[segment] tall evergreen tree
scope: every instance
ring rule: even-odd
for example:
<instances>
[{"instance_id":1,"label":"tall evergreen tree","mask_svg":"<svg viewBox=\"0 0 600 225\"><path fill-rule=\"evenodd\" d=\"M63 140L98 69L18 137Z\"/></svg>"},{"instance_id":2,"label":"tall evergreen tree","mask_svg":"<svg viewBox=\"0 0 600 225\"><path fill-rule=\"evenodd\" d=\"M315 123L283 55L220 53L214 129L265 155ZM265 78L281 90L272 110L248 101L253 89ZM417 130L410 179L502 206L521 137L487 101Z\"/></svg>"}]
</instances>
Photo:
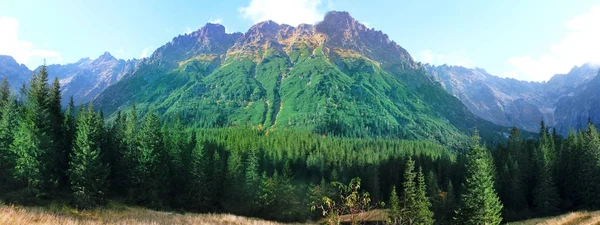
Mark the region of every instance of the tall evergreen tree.
<instances>
[{"instance_id":1,"label":"tall evergreen tree","mask_svg":"<svg viewBox=\"0 0 600 225\"><path fill-rule=\"evenodd\" d=\"M417 187L415 182L416 174L414 171L415 166L415 162L410 157L406 163L404 174L403 191L402 203L403 207L403 213L402 217L403 223L412 224L414 223L417 215L415 207L417 205L416 200L417 202Z\"/></svg>"},{"instance_id":2,"label":"tall evergreen tree","mask_svg":"<svg viewBox=\"0 0 600 225\"><path fill-rule=\"evenodd\" d=\"M99 120L98 115L93 112L93 108L89 105L88 110L78 116L77 126L71 159L69 163L68 175L77 206L83 208L89 208L103 203L107 190L109 170L107 165L102 161L101 152L102 152L100 143L102 132L102 124Z\"/></svg>"},{"instance_id":3,"label":"tall evergreen tree","mask_svg":"<svg viewBox=\"0 0 600 225\"><path fill-rule=\"evenodd\" d=\"M255 150L248 151L249 152L245 168L246 168L245 175L245 197L248 202L252 202L254 203L249 205L258 205L260 192L259 188L261 181L261 177L259 173L259 158ZM257 210L253 207L251 207L248 212L250 215Z\"/></svg>"},{"instance_id":4,"label":"tall evergreen tree","mask_svg":"<svg viewBox=\"0 0 600 225\"><path fill-rule=\"evenodd\" d=\"M594 208L600 206L600 177L598 176L600 173L600 138L596 127L589 121L587 127L583 134L583 143L582 147L585 151L582 151L583 157L581 174L586 178L579 181L579 182L584 185L582 194L585 200L585 205L589 208Z\"/></svg>"},{"instance_id":5,"label":"tall evergreen tree","mask_svg":"<svg viewBox=\"0 0 600 225\"><path fill-rule=\"evenodd\" d=\"M209 164L208 155L206 152L202 142L197 140L193 138L195 145L191 153L190 158L190 163L189 167L187 167L190 171L190 176L188 182L188 193L196 207L202 210L207 210L207 204L209 201L211 193L209 193L209 181L208 176Z\"/></svg>"},{"instance_id":6,"label":"tall evergreen tree","mask_svg":"<svg viewBox=\"0 0 600 225\"><path fill-rule=\"evenodd\" d=\"M70 151L72 148L73 142L75 135L76 126L75 113L75 104L72 95L68 104L65 110L64 114L64 118L62 122L62 128L64 136L63 135L64 143L64 149L68 150L64 153L64 157L68 158L69 156L70 158Z\"/></svg>"},{"instance_id":7,"label":"tall evergreen tree","mask_svg":"<svg viewBox=\"0 0 600 225\"><path fill-rule=\"evenodd\" d=\"M233 150L230 154L227 160L227 168L226 181L227 193L225 206L228 207L225 209L239 213L243 211L242 207L237 203L243 201L245 193L244 190L245 183L244 174L245 171L244 168L243 159L240 151Z\"/></svg>"},{"instance_id":8,"label":"tall evergreen tree","mask_svg":"<svg viewBox=\"0 0 600 225\"><path fill-rule=\"evenodd\" d=\"M177 116L172 126L163 125L163 131L165 148L168 160L168 165L170 173L169 176L172 182L169 184L173 187L184 187L186 184L186 170L190 169L184 167L184 153L189 147L187 133L181 117ZM173 200L173 204L179 207L183 206L188 197L184 192L172 189L170 195Z\"/></svg>"},{"instance_id":9,"label":"tall evergreen tree","mask_svg":"<svg viewBox=\"0 0 600 225\"><path fill-rule=\"evenodd\" d=\"M15 160L15 156L11 150L10 145L12 144L15 137L15 132L14 128L17 127L20 118L19 117L18 106L16 102L15 96L9 94L8 99L2 106L0 109L0 113L2 116L0 119L0 183L8 184L10 187L15 185L10 185L9 181L11 178L11 173L14 166Z\"/></svg>"},{"instance_id":10,"label":"tall evergreen tree","mask_svg":"<svg viewBox=\"0 0 600 225\"><path fill-rule=\"evenodd\" d=\"M165 197L169 190L167 185L169 181L168 177L169 173L167 164L167 160L163 146L160 122L156 114L151 112L146 115L142 129L140 130L138 152L135 160L133 177L137 191L132 197L139 203L156 208L161 208L167 206Z\"/></svg>"},{"instance_id":11,"label":"tall evergreen tree","mask_svg":"<svg viewBox=\"0 0 600 225\"><path fill-rule=\"evenodd\" d=\"M434 223L433 217L433 213L430 209L431 207L431 203L427 195L427 188L425 182L425 178L421 167L420 166L417 176L417 180L416 203L415 207L416 211L415 223L413 224L418 224L429 225Z\"/></svg>"},{"instance_id":12,"label":"tall evergreen tree","mask_svg":"<svg viewBox=\"0 0 600 225\"><path fill-rule=\"evenodd\" d=\"M480 140L477 132L473 138L474 145L467 154L467 171L465 183L463 184L460 209L457 213L457 222L461 224L500 224L502 220L501 213L503 207L494 189L493 165L490 163L491 157L484 147L481 146L479 142Z\"/></svg>"},{"instance_id":13,"label":"tall evergreen tree","mask_svg":"<svg viewBox=\"0 0 600 225\"><path fill-rule=\"evenodd\" d=\"M11 147L16 159L15 161L14 174L17 179L25 182L29 192L36 195L45 194L55 189L58 183L58 176L56 167L57 155L55 151L50 120L50 114L48 108L48 98L49 92L48 83L48 73L44 64L38 73L34 73L31 79L29 88L24 89L24 99L25 105L23 119L20 121L14 141Z\"/></svg>"},{"instance_id":14,"label":"tall evergreen tree","mask_svg":"<svg viewBox=\"0 0 600 225\"><path fill-rule=\"evenodd\" d=\"M11 95L11 92L8 80L8 77L5 77L0 85L0 108L2 107L8 102Z\"/></svg>"},{"instance_id":15,"label":"tall evergreen tree","mask_svg":"<svg viewBox=\"0 0 600 225\"><path fill-rule=\"evenodd\" d=\"M135 173L137 160L140 156L140 152L138 151L139 145L139 141L138 134L139 130L138 125L138 119L136 107L133 104L127 116L120 120L121 122L125 122L122 127L123 129L121 145L120 147L121 151L121 158L119 162L117 162L119 167L122 171L122 178L125 179L118 182L121 186L127 187L127 194L130 198L135 195L136 188L135 186L137 181L136 180Z\"/></svg>"},{"instance_id":16,"label":"tall evergreen tree","mask_svg":"<svg viewBox=\"0 0 600 225\"><path fill-rule=\"evenodd\" d=\"M400 224L401 220L402 213L399 200L395 186L393 186L392 189L390 196L389 204L388 223L396 225Z\"/></svg>"},{"instance_id":17,"label":"tall evergreen tree","mask_svg":"<svg viewBox=\"0 0 600 225\"><path fill-rule=\"evenodd\" d=\"M208 178L207 187L207 192L209 207L215 210L221 210L225 207L223 205L224 199L224 193L226 189L224 185L228 183L227 179L222 178L228 178L229 174L226 173L225 166L223 160L220 155L219 151L216 148L213 152L210 162L210 169L206 171L210 171Z\"/></svg>"},{"instance_id":18,"label":"tall evergreen tree","mask_svg":"<svg viewBox=\"0 0 600 225\"><path fill-rule=\"evenodd\" d=\"M540 139L537 147L534 153L534 157L536 177L536 182L533 191L533 202L536 212L540 215L549 215L555 213L558 209L559 198L554 177L552 172L554 155L554 142L551 135L548 133L544 123L542 121L540 131Z\"/></svg>"}]
</instances>

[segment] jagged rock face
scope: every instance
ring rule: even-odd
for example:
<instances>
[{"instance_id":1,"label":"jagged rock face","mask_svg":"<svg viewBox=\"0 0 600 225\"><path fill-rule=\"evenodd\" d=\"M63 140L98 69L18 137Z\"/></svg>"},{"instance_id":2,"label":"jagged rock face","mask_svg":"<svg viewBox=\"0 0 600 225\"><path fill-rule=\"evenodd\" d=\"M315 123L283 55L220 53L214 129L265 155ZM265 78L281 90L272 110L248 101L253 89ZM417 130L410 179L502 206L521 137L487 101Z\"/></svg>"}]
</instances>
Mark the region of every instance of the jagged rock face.
<instances>
[{"instance_id":1,"label":"jagged rock face","mask_svg":"<svg viewBox=\"0 0 600 225\"><path fill-rule=\"evenodd\" d=\"M147 64L149 64L164 68L171 69L180 65L178 63L189 58L203 54L211 54L222 55L229 49L242 34L240 33L233 33L229 34L225 32L225 27L219 24L214 24L208 23L202 28L187 35L180 35L176 37L170 42L157 49L149 58Z\"/></svg>"},{"instance_id":2,"label":"jagged rock face","mask_svg":"<svg viewBox=\"0 0 600 225\"><path fill-rule=\"evenodd\" d=\"M315 26L316 30L327 35L326 46L333 48L338 48L354 50L376 61L386 64L392 64L402 62L406 63L415 69L414 61L407 51L394 42L390 40L388 36L382 32L367 27L353 18L346 12L338 12L334 11L326 14L324 20Z\"/></svg>"},{"instance_id":3,"label":"jagged rock face","mask_svg":"<svg viewBox=\"0 0 600 225\"><path fill-rule=\"evenodd\" d=\"M589 121L595 124L600 124L600 71L598 71L596 75L588 82L577 85L577 91L569 92L564 96L556 101L555 120L557 124L558 131L562 134L567 134L571 128L576 129L584 129ZM587 71L584 73L583 79L589 79Z\"/></svg>"},{"instance_id":4,"label":"jagged rock face","mask_svg":"<svg viewBox=\"0 0 600 225\"><path fill-rule=\"evenodd\" d=\"M436 80L451 94L458 98L475 114L482 118L502 126L516 126L522 129L534 132L539 131L539 125L542 118L550 127L556 127L561 134L566 134L569 128L579 129L586 126L588 116L592 118L592 122L600 122L600 114L595 113L597 107L593 107L595 93L591 90L596 90L593 82L600 66L589 64L585 64L580 67L575 67L567 74L558 74L554 76L547 82L528 82L494 76L481 69L470 69L458 66L436 66L426 65L427 73ZM582 97L589 94L590 98Z\"/></svg>"},{"instance_id":5,"label":"jagged rock face","mask_svg":"<svg viewBox=\"0 0 600 225\"><path fill-rule=\"evenodd\" d=\"M17 63L11 56L0 55L0 79L7 78L9 82L12 86L15 92L22 84L27 83L32 73L25 65Z\"/></svg>"},{"instance_id":6,"label":"jagged rock face","mask_svg":"<svg viewBox=\"0 0 600 225\"><path fill-rule=\"evenodd\" d=\"M62 91L62 101L63 105L68 104L69 99L72 95L77 104L83 104L92 100L109 86L117 82L127 74L133 72L138 64L139 60L119 60L114 57L110 53L106 52L102 55L94 60L88 58L82 59L75 63L62 65L49 65L47 68L51 79L57 76L60 80Z\"/></svg>"}]
</instances>

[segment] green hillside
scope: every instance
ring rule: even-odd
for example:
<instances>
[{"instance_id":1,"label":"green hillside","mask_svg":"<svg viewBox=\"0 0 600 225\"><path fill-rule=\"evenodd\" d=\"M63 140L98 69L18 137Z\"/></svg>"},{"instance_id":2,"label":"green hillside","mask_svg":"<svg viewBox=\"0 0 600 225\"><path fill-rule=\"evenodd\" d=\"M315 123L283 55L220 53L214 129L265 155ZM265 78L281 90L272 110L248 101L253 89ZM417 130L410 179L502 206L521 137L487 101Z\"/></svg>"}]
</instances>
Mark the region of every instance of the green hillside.
<instances>
[{"instance_id":1,"label":"green hillside","mask_svg":"<svg viewBox=\"0 0 600 225\"><path fill-rule=\"evenodd\" d=\"M332 31L322 28L328 24L346 20L356 23L352 18L339 15L335 18L329 18L315 27L294 27L267 22L256 25L243 35L224 53L207 50L186 60L179 61L177 66L170 68L166 62L183 57L166 50L155 55L131 75L109 88L95 100L95 104L106 113L111 115L134 104L142 114L154 110L166 121L181 115L187 123L195 127L250 126L272 130L293 127L309 129L320 134L353 137L390 137L408 139L431 140L452 146L462 146L469 141L468 135L474 127L479 127L483 136L492 140L502 138L501 132L504 128L492 125L474 116L456 99L427 77L422 66L414 62L408 53L393 42L371 41L367 37L384 34L370 30L361 31L350 43L335 38L338 31ZM380 52L375 49L397 48L396 52ZM162 49L175 48L178 38ZM210 38L210 31L199 30Z\"/></svg>"}]
</instances>

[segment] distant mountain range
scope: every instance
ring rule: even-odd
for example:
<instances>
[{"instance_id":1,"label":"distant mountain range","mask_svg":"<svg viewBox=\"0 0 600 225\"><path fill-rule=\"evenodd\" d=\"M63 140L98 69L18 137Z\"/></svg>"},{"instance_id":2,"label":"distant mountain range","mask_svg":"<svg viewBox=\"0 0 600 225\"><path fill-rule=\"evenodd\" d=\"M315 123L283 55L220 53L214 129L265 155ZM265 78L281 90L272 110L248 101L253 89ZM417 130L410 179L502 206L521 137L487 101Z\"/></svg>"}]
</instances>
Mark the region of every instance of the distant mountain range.
<instances>
[{"instance_id":1,"label":"distant mountain range","mask_svg":"<svg viewBox=\"0 0 600 225\"><path fill-rule=\"evenodd\" d=\"M63 105L68 104L69 99L72 95L76 104L81 104L89 102L97 96L109 86L115 83L127 74L132 72L140 61L136 59L128 60L117 59L107 52L95 59L85 58L75 63L60 65L56 64L47 66L50 77L50 83L57 76L60 81L62 92L62 101ZM0 55L0 79L7 77L9 82L13 86L15 91L24 84L28 82L33 72L24 65L17 63L12 57Z\"/></svg>"},{"instance_id":2,"label":"distant mountain range","mask_svg":"<svg viewBox=\"0 0 600 225\"><path fill-rule=\"evenodd\" d=\"M480 117L499 125L506 126L516 126L522 129L534 132L538 130L542 118L550 127L556 127L561 134L567 134L570 128L578 129L586 126L589 117L595 123L600 122L600 110L595 110L600 102L594 99L599 94L595 92L600 86L595 86L600 65L588 64L576 66L567 74L558 74L554 76L547 82L528 82L507 78L502 78L489 74L485 70L477 68L471 69L458 66L452 66L444 65L440 66L424 65L430 75L437 81L450 93L461 100L471 111Z\"/></svg>"},{"instance_id":3,"label":"distant mountain range","mask_svg":"<svg viewBox=\"0 0 600 225\"><path fill-rule=\"evenodd\" d=\"M153 111L168 120L180 115L188 123L198 127L249 125L265 129L285 129L295 127L312 130L317 133L359 137L368 136L428 139L457 146L466 143L473 128L478 127L484 135L496 137L506 136L507 127L514 126L536 133L542 119L565 135L569 127L582 128L589 117L594 122L600 122L600 110L596 105L600 102L598 66L589 64L574 68L569 74L556 75L549 81L544 83L528 82L496 77L479 68L424 65L415 61L406 50L391 40L383 32L368 28L345 12L327 12L323 22L314 25L302 24L296 27L267 21L254 25L246 33L227 33L222 25L210 23L190 34L180 35L156 50L150 57L139 60L118 60L107 52L95 59L84 58L75 63L48 66L50 77L59 77L63 90L63 105L71 95L78 104L91 102L109 117L134 105L141 114ZM9 56L0 56L0 78L7 77L16 89L29 80L32 72Z\"/></svg>"}]
</instances>

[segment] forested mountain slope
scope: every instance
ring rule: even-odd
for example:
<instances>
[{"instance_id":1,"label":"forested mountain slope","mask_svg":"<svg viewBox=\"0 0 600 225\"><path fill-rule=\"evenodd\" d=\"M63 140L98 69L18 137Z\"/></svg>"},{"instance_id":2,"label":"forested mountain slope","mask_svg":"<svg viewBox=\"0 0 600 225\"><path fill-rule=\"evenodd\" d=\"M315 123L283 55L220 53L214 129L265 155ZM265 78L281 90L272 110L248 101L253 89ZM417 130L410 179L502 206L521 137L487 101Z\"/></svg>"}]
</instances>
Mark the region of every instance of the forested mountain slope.
<instances>
[{"instance_id":1,"label":"forested mountain slope","mask_svg":"<svg viewBox=\"0 0 600 225\"><path fill-rule=\"evenodd\" d=\"M142 62L137 70L103 92L93 102L109 116L134 104L142 114L153 110L166 120L182 114L185 121L196 127L243 126L256 126L271 129L290 127L302 127L324 134L358 137L377 136L432 140L453 145L463 144L469 140L466 135L477 125L486 137L499 137L504 128L494 125L475 116L457 99L449 94L429 77L423 67L413 59L407 51L389 39L387 35L361 24L345 12L329 12L323 21L315 25L302 24L297 27L267 21L254 25L245 34L237 33L228 34L222 25L208 24L199 30L187 35L179 36L155 51L152 56Z\"/></svg>"}]
</instances>

